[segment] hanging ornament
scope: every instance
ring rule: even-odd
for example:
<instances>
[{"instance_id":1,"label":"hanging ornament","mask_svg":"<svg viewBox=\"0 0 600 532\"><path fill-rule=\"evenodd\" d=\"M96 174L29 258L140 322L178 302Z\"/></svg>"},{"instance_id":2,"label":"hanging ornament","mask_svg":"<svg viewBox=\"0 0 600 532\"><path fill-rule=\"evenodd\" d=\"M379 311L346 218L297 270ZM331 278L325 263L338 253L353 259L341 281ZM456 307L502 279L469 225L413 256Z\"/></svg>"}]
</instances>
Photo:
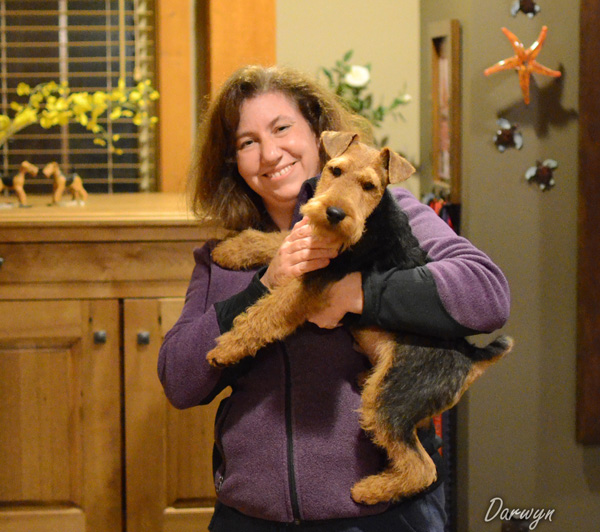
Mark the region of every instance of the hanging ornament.
<instances>
[{"instance_id":1,"label":"hanging ornament","mask_svg":"<svg viewBox=\"0 0 600 532\"><path fill-rule=\"evenodd\" d=\"M527 50L515 35L506 28L502 27L502 31L509 40L515 52L515 56L505 59L486 69L483 73L487 76L500 71L514 69L518 72L520 85L525 103L529 105L530 99L530 74L535 73L552 77L559 77L563 74L559 71L552 70L538 63L535 59L541 50L547 34L548 26L543 26L537 41L535 41Z\"/></svg>"},{"instance_id":2,"label":"hanging ornament","mask_svg":"<svg viewBox=\"0 0 600 532\"><path fill-rule=\"evenodd\" d=\"M497 122L499 127L494 136L494 142L498 150L502 152L509 148L515 148L519 150L523 147L523 138L521 133L520 133L518 124L512 124L507 120L501 117Z\"/></svg>"},{"instance_id":3,"label":"hanging ornament","mask_svg":"<svg viewBox=\"0 0 600 532\"><path fill-rule=\"evenodd\" d=\"M536 14L540 12L541 8L536 4L535 0L515 0L511 8L511 12L512 16L516 16L520 10L530 18L533 18Z\"/></svg>"},{"instance_id":4,"label":"hanging ornament","mask_svg":"<svg viewBox=\"0 0 600 532\"><path fill-rule=\"evenodd\" d=\"M525 174L525 177L529 183L537 184L542 191L547 191L554 187L555 182L553 175L553 171L558 167L558 163L552 159L547 159L542 162L537 161L535 166L528 169Z\"/></svg>"}]
</instances>

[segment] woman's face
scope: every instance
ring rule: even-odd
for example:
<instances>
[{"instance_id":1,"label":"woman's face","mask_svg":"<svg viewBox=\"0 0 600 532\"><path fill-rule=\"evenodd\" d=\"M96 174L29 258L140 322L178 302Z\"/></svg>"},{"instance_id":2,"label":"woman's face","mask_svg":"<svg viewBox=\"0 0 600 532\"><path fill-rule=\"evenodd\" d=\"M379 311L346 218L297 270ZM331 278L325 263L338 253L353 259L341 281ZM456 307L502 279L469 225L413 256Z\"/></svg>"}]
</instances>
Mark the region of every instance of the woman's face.
<instances>
[{"instance_id":1,"label":"woman's face","mask_svg":"<svg viewBox=\"0 0 600 532\"><path fill-rule=\"evenodd\" d=\"M236 154L238 171L250 188L261 196L268 212L280 229L289 229L298 194L304 181L318 174L320 167L318 139L301 113L295 102L280 92L270 92L245 100L240 109L240 120L236 135Z\"/></svg>"}]
</instances>

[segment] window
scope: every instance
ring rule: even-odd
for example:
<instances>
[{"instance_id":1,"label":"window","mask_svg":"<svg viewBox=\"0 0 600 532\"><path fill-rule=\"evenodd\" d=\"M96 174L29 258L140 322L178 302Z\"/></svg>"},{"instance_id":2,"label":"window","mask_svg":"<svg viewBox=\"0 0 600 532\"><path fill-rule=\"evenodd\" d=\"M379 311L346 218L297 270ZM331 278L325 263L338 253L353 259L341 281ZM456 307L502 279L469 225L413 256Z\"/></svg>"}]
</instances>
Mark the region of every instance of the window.
<instances>
[{"instance_id":1,"label":"window","mask_svg":"<svg viewBox=\"0 0 600 532\"><path fill-rule=\"evenodd\" d=\"M25 83L31 87L51 81L58 83L67 82L71 91L108 92L118 87L119 79L124 79L126 86L131 87L144 80L150 80L154 86L154 2L149 0L0 0L0 113L11 116L11 102L26 103L27 97L16 94L19 83ZM128 192L156 189L155 154L155 130L148 125L136 126L129 117L110 117L110 108L98 121L110 136L118 134L119 140L114 144L122 154L95 143L93 133L75 122L46 129L35 123L23 129L0 148L0 162L4 175L14 175L24 159L40 168L50 161L57 161L64 173L76 172L81 176L88 192ZM28 178L27 185L48 186L48 182L40 173L38 178Z\"/></svg>"}]
</instances>

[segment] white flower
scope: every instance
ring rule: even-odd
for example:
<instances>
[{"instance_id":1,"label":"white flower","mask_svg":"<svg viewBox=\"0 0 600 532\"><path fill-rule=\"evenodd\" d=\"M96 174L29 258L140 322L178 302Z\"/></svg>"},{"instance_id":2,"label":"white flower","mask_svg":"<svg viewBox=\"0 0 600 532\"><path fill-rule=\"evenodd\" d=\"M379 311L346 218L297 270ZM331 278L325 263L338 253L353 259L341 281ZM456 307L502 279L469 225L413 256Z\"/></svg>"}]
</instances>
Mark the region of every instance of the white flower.
<instances>
[{"instance_id":1,"label":"white flower","mask_svg":"<svg viewBox=\"0 0 600 532\"><path fill-rule=\"evenodd\" d=\"M365 67L357 65L350 66L350 71L345 75L344 80L349 86L356 88L360 88L366 86L370 79L370 74L369 70Z\"/></svg>"}]
</instances>

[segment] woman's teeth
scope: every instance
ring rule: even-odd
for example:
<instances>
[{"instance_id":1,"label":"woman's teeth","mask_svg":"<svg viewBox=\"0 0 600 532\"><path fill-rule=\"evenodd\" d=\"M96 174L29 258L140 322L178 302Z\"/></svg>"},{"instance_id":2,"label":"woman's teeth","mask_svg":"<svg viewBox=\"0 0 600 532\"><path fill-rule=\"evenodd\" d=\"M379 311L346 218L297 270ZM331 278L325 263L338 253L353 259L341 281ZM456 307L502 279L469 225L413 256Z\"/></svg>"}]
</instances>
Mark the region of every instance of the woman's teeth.
<instances>
[{"instance_id":1,"label":"woman's teeth","mask_svg":"<svg viewBox=\"0 0 600 532\"><path fill-rule=\"evenodd\" d=\"M265 174L270 178L276 178L281 176L288 172L291 167L292 167L294 163L290 164L276 172L269 174Z\"/></svg>"}]
</instances>

